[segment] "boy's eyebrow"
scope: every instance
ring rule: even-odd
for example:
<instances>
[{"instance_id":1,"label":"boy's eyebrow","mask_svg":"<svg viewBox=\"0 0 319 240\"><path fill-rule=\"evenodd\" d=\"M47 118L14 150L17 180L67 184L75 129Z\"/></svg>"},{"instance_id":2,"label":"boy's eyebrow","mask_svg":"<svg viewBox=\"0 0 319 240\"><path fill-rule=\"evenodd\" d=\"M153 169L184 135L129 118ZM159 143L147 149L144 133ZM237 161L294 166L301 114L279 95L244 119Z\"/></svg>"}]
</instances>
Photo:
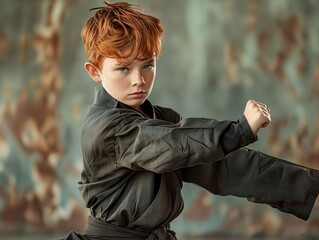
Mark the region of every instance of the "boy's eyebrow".
<instances>
[{"instance_id":1,"label":"boy's eyebrow","mask_svg":"<svg viewBox=\"0 0 319 240\"><path fill-rule=\"evenodd\" d=\"M149 58L144 60L140 60L144 63L156 62L155 61L155 56L153 56ZM131 63L123 62L117 62L116 65L119 66L128 66L132 64L132 61Z\"/></svg>"},{"instance_id":2,"label":"boy's eyebrow","mask_svg":"<svg viewBox=\"0 0 319 240\"><path fill-rule=\"evenodd\" d=\"M156 58L157 57L153 56L149 58L142 61L145 63L155 62Z\"/></svg>"},{"instance_id":3,"label":"boy's eyebrow","mask_svg":"<svg viewBox=\"0 0 319 240\"><path fill-rule=\"evenodd\" d=\"M151 58L145 60L144 62L155 62L155 57L151 57Z\"/></svg>"}]
</instances>

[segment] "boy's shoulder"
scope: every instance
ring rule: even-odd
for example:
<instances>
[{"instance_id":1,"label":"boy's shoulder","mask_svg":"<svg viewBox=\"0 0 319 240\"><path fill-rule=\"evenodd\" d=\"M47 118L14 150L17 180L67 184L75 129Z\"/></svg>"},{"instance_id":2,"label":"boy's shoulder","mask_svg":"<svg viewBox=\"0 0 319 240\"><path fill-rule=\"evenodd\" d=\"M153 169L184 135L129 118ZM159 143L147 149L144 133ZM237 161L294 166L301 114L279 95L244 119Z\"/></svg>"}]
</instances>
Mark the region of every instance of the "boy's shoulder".
<instances>
[{"instance_id":1,"label":"boy's shoulder","mask_svg":"<svg viewBox=\"0 0 319 240\"><path fill-rule=\"evenodd\" d=\"M181 114L180 114L174 110L170 108L157 105L153 105L154 110L157 116L164 120L168 120L168 121L176 123L180 122L182 118Z\"/></svg>"}]
</instances>

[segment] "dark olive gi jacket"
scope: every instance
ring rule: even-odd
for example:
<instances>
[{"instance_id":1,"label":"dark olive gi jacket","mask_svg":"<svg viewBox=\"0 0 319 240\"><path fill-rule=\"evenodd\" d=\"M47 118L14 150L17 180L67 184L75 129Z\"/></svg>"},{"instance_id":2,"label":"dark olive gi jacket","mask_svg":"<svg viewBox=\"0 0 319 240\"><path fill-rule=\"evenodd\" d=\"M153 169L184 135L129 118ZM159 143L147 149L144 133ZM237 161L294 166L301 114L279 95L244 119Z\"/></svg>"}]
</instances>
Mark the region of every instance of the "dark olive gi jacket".
<instances>
[{"instance_id":1,"label":"dark olive gi jacket","mask_svg":"<svg viewBox=\"0 0 319 240\"><path fill-rule=\"evenodd\" d=\"M183 208L183 203L181 192L183 182L190 182L198 185L215 194L222 195L234 195L240 197L244 197L253 202L265 203L303 219L307 219L315 202L318 191L314 185L319 183L317 171L293 164L243 147L257 140L253 135L244 116L238 121L220 121L204 118L187 118L183 120L179 114L170 109L152 105L148 100L142 105L143 111L149 116L144 116L139 112L130 107L119 102L110 96L103 88L96 88L94 104L90 108L82 130L81 140L83 155L84 167L79 184L79 188L86 205L90 210L91 218L130 229L139 229L146 231L167 225L180 214Z\"/></svg>"}]
</instances>

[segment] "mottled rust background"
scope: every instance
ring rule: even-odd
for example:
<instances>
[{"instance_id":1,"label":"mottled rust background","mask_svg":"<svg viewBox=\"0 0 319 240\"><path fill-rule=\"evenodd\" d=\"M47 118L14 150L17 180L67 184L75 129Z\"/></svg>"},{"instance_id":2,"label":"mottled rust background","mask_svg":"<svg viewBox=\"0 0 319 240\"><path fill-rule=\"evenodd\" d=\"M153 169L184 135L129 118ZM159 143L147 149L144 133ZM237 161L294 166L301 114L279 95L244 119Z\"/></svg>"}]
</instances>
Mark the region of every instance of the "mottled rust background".
<instances>
[{"instance_id":1,"label":"mottled rust background","mask_svg":"<svg viewBox=\"0 0 319 240\"><path fill-rule=\"evenodd\" d=\"M131 2L141 4L145 11L161 18L165 31L162 56L158 63L157 81L151 99L153 103L174 108L186 117L200 116L221 119L235 119L241 115L246 101L251 98L267 103L271 109L273 121L270 126L259 134L259 141L250 147L302 164L319 169L319 1L313 0L173 0L142 0ZM92 0L0 0L0 239L52 239L63 236L72 229L81 232L85 227L87 214L76 186L81 169L81 154L79 146L79 130L88 106L92 101L94 84L83 69L85 60L79 35L82 25L91 14L87 9L102 5L102 1ZM283 214L267 206L250 203L244 199L214 196L199 188L186 184L183 190L185 198L185 209L182 215L172 224L180 239L203 239L224 238L245 239L258 238L262 239L295 238L314 239L319 236L319 200L309 220L305 222L292 216Z\"/></svg>"}]
</instances>

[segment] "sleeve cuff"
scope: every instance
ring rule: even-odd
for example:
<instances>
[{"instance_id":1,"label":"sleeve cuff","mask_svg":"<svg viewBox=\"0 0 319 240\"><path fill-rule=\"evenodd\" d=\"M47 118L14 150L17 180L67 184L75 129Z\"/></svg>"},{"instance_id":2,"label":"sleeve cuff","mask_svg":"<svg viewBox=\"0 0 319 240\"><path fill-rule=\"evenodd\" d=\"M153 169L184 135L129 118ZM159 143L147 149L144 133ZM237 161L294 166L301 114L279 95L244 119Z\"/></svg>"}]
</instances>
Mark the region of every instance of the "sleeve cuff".
<instances>
[{"instance_id":1,"label":"sleeve cuff","mask_svg":"<svg viewBox=\"0 0 319 240\"><path fill-rule=\"evenodd\" d=\"M299 218L305 221L307 221L309 218L313 208L316 201L317 195L311 194L309 194L305 203L306 204L296 204L283 209L278 208L283 212L289 213L294 215Z\"/></svg>"},{"instance_id":2,"label":"sleeve cuff","mask_svg":"<svg viewBox=\"0 0 319 240\"><path fill-rule=\"evenodd\" d=\"M242 116L239 120L239 125L243 133L244 141L245 145L251 144L252 143L258 140L258 137L254 135L247 121L247 120L243 114Z\"/></svg>"}]
</instances>

